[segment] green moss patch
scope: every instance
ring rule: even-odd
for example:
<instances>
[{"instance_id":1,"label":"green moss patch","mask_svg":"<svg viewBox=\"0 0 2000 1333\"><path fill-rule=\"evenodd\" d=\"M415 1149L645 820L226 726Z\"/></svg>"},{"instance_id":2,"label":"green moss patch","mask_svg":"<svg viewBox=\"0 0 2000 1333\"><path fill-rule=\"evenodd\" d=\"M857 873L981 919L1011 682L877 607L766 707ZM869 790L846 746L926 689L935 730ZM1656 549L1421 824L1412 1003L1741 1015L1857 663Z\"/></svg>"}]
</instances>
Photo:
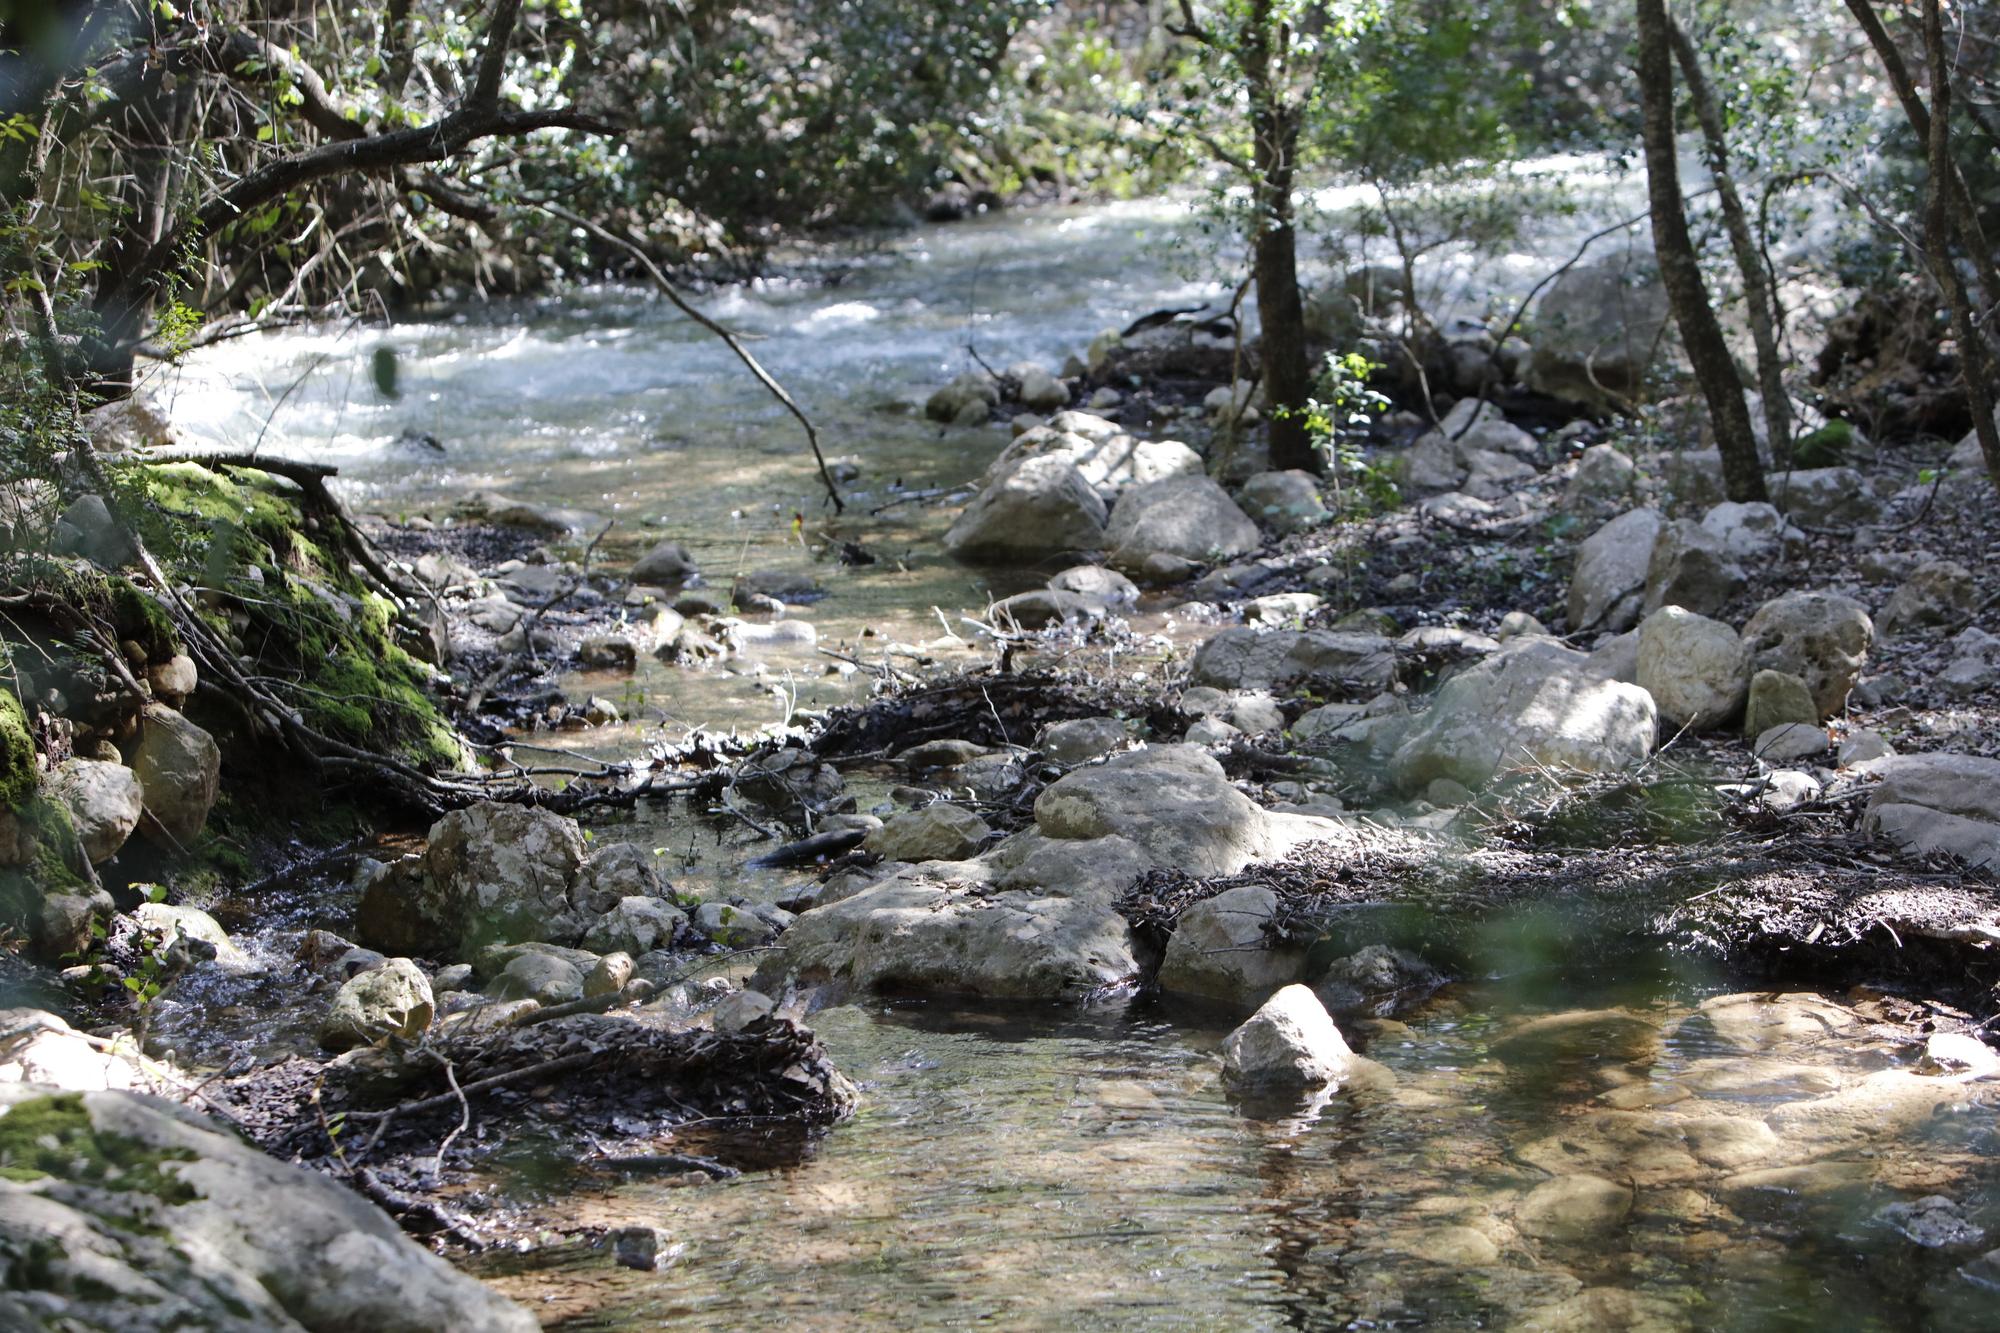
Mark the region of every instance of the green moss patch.
<instances>
[{"instance_id":1,"label":"green moss patch","mask_svg":"<svg viewBox=\"0 0 2000 1333\"><path fill-rule=\"evenodd\" d=\"M99 1132L92 1123L81 1094L58 1094L19 1102L0 1116L0 1178L24 1183L52 1178L125 1192L143 1193L170 1204L189 1203L200 1197L190 1184L163 1169L168 1162L194 1160L195 1155L185 1150L160 1150L118 1135Z\"/></svg>"},{"instance_id":2,"label":"green moss patch","mask_svg":"<svg viewBox=\"0 0 2000 1333\"><path fill-rule=\"evenodd\" d=\"M22 806L36 791L39 780L35 747L25 712L18 698L10 691L0 690L0 808L12 810Z\"/></svg>"},{"instance_id":3,"label":"green moss patch","mask_svg":"<svg viewBox=\"0 0 2000 1333\"><path fill-rule=\"evenodd\" d=\"M249 469L234 469L226 475L193 465L147 467L143 473L148 512L142 524L151 546L176 565L172 573L223 597L209 599L247 615L249 628L239 629L220 608L206 613L219 632L240 642L273 692L288 700L312 727L345 742L435 769L456 768L462 755L457 737L427 691L430 669L396 645L390 605L353 574L344 558L309 527L296 490L277 478Z\"/></svg>"}]
</instances>

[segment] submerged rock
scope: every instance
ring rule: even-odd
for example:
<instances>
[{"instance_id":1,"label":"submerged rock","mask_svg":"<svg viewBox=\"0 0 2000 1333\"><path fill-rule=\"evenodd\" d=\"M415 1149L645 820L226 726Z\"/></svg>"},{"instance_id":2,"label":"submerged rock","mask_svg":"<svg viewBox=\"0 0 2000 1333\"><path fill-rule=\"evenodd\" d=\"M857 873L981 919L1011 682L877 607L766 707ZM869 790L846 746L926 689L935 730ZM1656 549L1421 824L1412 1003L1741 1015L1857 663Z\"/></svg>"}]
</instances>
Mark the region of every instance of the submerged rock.
<instances>
[{"instance_id":1,"label":"submerged rock","mask_svg":"<svg viewBox=\"0 0 2000 1333\"><path fill-rule=\"evenodd\" d=\"M1276 991L1250 1019L1230 1033L1223 1043L1223 1072L1226 1080L1243 1091L1268 1092L1321 1088L1344 1079L1354 1069L1357 1059L1317 997L1306 986L1293 984Z\"/></svg>"},{"instance_id":2,"label":"submerged rock","mask_svg":"<svg viewBox=\"0 0 2000 1333\"><path fill-rule=\"evenodd\" d=\"M1517 1207L1515 1227L1529 1237L1567 1243L1579 1243L1602 1238L1606 1233L1622 1225L1632 1208L1635 1194L1630 1186L1587 1173L1558 1176L1537 1186Z\"/></svg>"}]
</instances>

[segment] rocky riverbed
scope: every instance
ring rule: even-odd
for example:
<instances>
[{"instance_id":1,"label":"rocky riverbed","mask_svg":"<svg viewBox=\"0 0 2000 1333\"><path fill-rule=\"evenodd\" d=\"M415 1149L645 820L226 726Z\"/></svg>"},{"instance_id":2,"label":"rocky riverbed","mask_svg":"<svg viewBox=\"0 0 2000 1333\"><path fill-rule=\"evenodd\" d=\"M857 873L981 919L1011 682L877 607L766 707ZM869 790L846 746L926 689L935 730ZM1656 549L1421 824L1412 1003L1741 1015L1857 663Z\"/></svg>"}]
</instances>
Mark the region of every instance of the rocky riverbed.
<instances>
[{"instance_id":1,"label":"rocky riverbed","mask_svg":"<svg viewBox=\"0 0 2000 1333\"><path fill-rule=\"evenodd\" d=\"M233 1190L315 1199L334 1175L402 1224L553 1314L624 1326L684 1308L822 1321L844 1307L922 1323L914 1307L805 1280L812 1264L914 1266L909 1215L992 1244L934 1309L1030 1320L1058 1307L1062 1273L1107 1272L1106 1326L1158 1317L1150 1272L1188 1259L1155 1238L1192 1224L1214 1320L1489 1319L1525 1327L1694 1327L1747 1291L1756 1310L1815 1283L1887 1321L1914 1290L1946 1319L1992 1281L1993 1192L1977 1120L1990 1105L2000 907L2000 686L1991 494L1968 444L1933 456L1834 430L1815 459L1771 459L1773 505L1727 503L1698 434L1632 433L1558 403L1611 334L1574 322L1527 348L1471 337L1431 416L1392 415L1368 436L1362 471L1327 480L1261 467L1232 342L1194 316L1079 341L1069 364L1027 361L912 391L909 416L950 486L859 456L846 517L763 516L757 562L697 528L622 531L574 489L475 485L431 502L367 503L360 529L408 595L379 604L326 545L272 527L284 484L224 467L199 502L250 505L258 544L214 559L207 595L248 659L277 631L268 606L337 608L433 714L488 774L430 819L235 845L272 772L212 711L188 656L134 620L124 689L35 675L18 729L65 743L29 766L45 821L15 818L24 925L48 995L0 1025L0 1167L22 1204L0 1236L13 1275L62 1238L21 1309L123 1320L157 1293L258 1326L323 1327L384 1250L412 1295L395 1328L523 1322L342 1193L343 1241L272 1230L253 1254L218 1260ZM446 743L310 676L318 723L419 756ZM1032 1244L1019 1216L966 1203L962 1188L1016 1194L1084 1215L1080 1245ZM1184 1208L1182 1167L1269 1223ZM289 1244L324 1247L328 1262L286 1287L267 1275ZM997 1139L954 1174L968 1108ZM75 514L76 558L120 568ZM174 1240L119 1235L135 1206ZM197 1110L241 1130L273 1159L203 1126ZM1589 307L1587 271L1546 298ZM352 640L313 640L336 665Z\"/></svg>"}]
</instances>

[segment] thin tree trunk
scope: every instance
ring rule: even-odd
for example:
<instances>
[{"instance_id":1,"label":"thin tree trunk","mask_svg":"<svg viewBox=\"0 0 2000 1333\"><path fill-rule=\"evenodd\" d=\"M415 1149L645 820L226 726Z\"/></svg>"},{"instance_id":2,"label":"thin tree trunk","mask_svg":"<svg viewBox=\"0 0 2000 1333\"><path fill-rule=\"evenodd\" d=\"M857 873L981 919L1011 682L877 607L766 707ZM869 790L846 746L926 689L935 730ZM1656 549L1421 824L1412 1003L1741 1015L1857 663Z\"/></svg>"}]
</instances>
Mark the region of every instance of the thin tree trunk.
<instances>
[{"instance_id":1,"label":"thin tree trunk","mask_svg":"<svg viewBox=\"0 0 2000 1333\"><path fill-rule=\"evenodd\" d=\"M1273 469L1316 471L1320 462L1307 429L1307 409L1312 387L1296 258L1296 234L1292 201L1299 130L1297 114L1284 103L1283 77L1271 40L1275 23L1270 0L1255 0L1243 62L1252 108L1254 195L1257 212L1253 257L1261 335L1261 362L1269 417L1270 458Z\"/></svg>"},{"instance_id":2,"label":"thin tree trunk","mask_svg":"<svg viewBox=\"0 0 2000 1333\"><path fill-rule=\"evenodd\" d=\"M1687 223L1679 180L1674 125L1672 48L1664 0L1637 0L1639 82L1643 107L1643 137L1655 248L1668 300L1709 412L1721 457L1727 498L1739 502L1765 501L1767 494L1753 427L1735 364L1709 300Z\"/></svg>"},{"instance_id":3,"label":"thin tree trunk","mask_svg":"<svg viewBox=\"0 0 2000 1333\"><path fill-rule=\"evenodd\" d=\"M1968 187L1955 162L1946 159L1943 173L1944 203L1951 222L1958 231L1982 290L1982 306L2000 300L2000 275ZM1913 130L1928 145L1932 138L1931 115L1924 103L1901 52L1868 0L1844 0L1872 45Z\"/></svg>"},{"instance_id":4,"label":"thin tree trunk","mask_svg":"<svg viewBox=\"0 0 2000 1333\"><path fill-rule=\"evenodd\" d=\"M1954 337L1958 344L1961 370L1974 420L1974 428L1989 475L2000 490L2000 425L1994 419L1994 354L1980 326L1952 255L1951 180L1954 169L1950 139L1950 81L1944 39L1940 0L1924 0L1923 13L1925 43L1932 95L1929 113L1926 244L1930 269L1946 299ZM1973 238L1960 234L1970 249Z\"/></svg>"},{"instance_id":5,"label":"thin tree trunk","mask_svg":"<svg viewBox=\"0 0 2000 1333\"><path fill-rule=\"evenodd\" d=\"M1783 364L1777 337L1778 300L1729 165L1729 150L1720 109L1695 47L1681 26L1669 15L1668 30L1706 145L1712 178L1717 190L1721 212L1744 287L1745 303L1755 349L1762 406L1770 447L1778 457L1790 457L1792 418L1783 376Z\"/></svg>"}]
</instances>

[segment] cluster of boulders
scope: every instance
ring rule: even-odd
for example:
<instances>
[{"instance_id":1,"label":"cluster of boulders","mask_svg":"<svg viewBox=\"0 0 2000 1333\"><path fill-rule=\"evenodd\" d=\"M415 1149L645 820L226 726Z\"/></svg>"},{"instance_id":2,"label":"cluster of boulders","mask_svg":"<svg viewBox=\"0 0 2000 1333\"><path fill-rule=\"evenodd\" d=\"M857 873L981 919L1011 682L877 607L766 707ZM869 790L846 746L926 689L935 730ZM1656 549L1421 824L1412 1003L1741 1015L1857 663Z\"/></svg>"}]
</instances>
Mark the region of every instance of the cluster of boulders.
<instances>
[{"instance_id":1,"label":"cluster of boulders","mask_svg":"<svg viewBox=\"0 0 2000 1333\"><path fill-rule=\"evenodd\" d=\"M977 562L1033 565L1063 553L1103 555L1109 567L1148 585L1182 582L1203 567L1251 554L1265 541L1252 512L1278 532L1299 531L1328 518L1315 480L1304 473L1268 472L1249 477L1234 498L1207 475L1202 457L1183 442L1137 438L1107 419L1080 411L1065 411L1021 431L988 469L974 498L945 535L945 548L961 559Z\"/></svg>"},{"instance_id":2,"label":"cluster of boulders","mask_svg":"<svg viewBox=\"0 0 2000 1333\"><path fill-rule=\"evenodd\" d=\"M792 914L774 906L720 898L700 902L681 896L657 874L655 851L628 842L591 846L576 821L540 808L484 802L449 814L432 826L424 850L393 862L366 861L357 873L361 893L354 917L355 944L322 929L310 932L300 946L301 961L338 984L320 1027L320 1044L336 1051L371 1045L391 1035L416 1040L439 1021L475 1010L485 1023L549 1006L620 993L634 979L662 987L685 970L693 954L766 944L791 922Z\"/></svg>"},{"instance_id":3,"label":"cluster of boulders","mask_svg":"<svg viewBox=\"0 0 2000 1333\"><path fill-rule=\"evenodd\" d=\"M26 932L42 956L53 959L83 951L89 945L91 924L110 912L113 904L87 869L111 864L136 835L170 856L184 851L199 837L219 796L221 755L215 738L180 711L197 686L197 668L190 658L174 652L156 661L137 641L123 643L130 679L118 707L85 712L97 725L63 716L72 706L42 697L38 711L67 733L69 754L45 769L47 750L33 744L26 712L12 694L0 692L0 747L13 775L8 809L0 809L0 872L12 885L2 896L11 925Z\"/></svg>"}]
</instances>

